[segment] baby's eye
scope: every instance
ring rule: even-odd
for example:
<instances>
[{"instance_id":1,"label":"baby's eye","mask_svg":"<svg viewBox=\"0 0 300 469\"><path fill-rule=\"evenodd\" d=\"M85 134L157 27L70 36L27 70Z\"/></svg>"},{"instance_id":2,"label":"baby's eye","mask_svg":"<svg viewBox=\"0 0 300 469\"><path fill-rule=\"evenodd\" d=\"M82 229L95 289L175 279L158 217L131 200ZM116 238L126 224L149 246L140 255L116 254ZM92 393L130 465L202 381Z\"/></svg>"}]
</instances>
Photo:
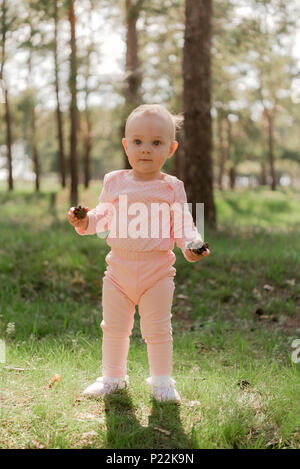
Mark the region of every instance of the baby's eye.
<instances>
[{"instance_id":1,"label":"baby's eye","mask_svg":"<svg viewBox=\"0 0 300 469\"><path fill-rule=\"evenodd\" d=\"M153 142L155 146L160 146L158 145L162 143L158 140L157 140Z\"/></svg>"},{"instance_id":2,"label":"baby's eye","mask_svg":"<svg viewBox=\"0 0 300 469\"><path fill-rule=\"evenodd\" d=\"M134 142L135 143L138 145L141 143L141 140L137 139L135 139Z\"/></svg>"}]
</instances>

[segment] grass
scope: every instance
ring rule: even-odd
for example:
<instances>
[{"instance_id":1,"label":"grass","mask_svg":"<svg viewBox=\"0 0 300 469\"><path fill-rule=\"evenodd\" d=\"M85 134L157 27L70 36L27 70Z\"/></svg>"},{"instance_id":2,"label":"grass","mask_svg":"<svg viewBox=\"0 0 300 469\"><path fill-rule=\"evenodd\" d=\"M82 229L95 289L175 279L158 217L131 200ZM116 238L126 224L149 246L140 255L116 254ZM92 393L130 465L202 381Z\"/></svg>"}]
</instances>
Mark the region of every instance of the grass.
<instances>
[{"instance_id":1,"label":"grass","mask_svg":"<svg viewBox=\"0 0 300 469\"><path fill-rule=\"evenodd\" d=\"M279 190L275 192L264 189L216 192L219 227L217 232L206 230L205 236L212 248L212 255L201 263L189 264L176 247L176 288L173 307L174 377L183 400L181 406L155 403L144 379L149 376L146 346L141 336L137 311L128 359L129 389L97 401L83 398L81 391L101 373L101 282L105 268L105 255L110 250L103 239L77 236L66 220L68 205L68 191L57 191L55 210L50 204L53 187L49 186L39 196L26 187L19 187L10 195L0 187L1 217L0 273L1 293L0 330L6 345L6 362L1 364L1 411L0 448L153 448L300 448L300 365L292 361L292 341L300 338L299 302L300 294L299 254L300 192L296 190ZM81 191L80 202L91 207L95 206L100 188L95 184L87 191ZM54 374L63 375L55 383L50 383Z\"/></svg>"}]
</instances>

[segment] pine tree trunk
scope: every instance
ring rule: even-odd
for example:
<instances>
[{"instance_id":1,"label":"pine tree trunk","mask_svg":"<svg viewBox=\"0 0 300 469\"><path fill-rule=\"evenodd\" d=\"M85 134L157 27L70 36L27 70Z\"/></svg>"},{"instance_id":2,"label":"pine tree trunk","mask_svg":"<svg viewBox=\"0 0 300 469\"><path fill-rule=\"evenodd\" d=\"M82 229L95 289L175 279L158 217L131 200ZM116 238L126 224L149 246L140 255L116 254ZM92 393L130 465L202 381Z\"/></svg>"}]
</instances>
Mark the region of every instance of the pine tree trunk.
<instances>
[{"instance_id":1,"label":"pine tree trunk","mask_svg":"<svg viewBox=\"0 0 300 469\"><path fill-rule=\"evenodd\" d=\"M31 112L31 145L32 157L34 172L36 177L35 182L35 187L36 191L40 191L40 176L39 163L39 159L36 141L36 127L35 110L35 106L33 102L33 106Z\"/></svg>"},{"instance_id":2,"label":"pine tree trunk","mask_svg":"<svg viewBox=\"0 0 300 469\"><path fill-rule=\"evenodd\" d=\"M90 177L90 157L92 145L92 140L91 136L92 130L92 126L88 110L86 107L86 122L87 126L86 133L84 137L84 186L86 189L89 187Z\"/></svg>"},{"instance_id":3,"label":"pine tree trunk","mask_svg":"<svg viewBox=\"0 0 300 469\"><path fill-rule=\"evenodd\" d=\"M211 99L211 65L210 61L211 35L212 0L186 0L185 6L186 18L183 67L184 83L184 122L185 142L184 147L186 164L185 169L187 194L188 202L197 203L204 203L204 211L205 221L212 227L216 227L216 213L213 196L213 181L211 152L212 146ZM193 206L193 213L195 221L195 206Z\"/></svg>"},{"instance_id":4,"label":"pine tree trunk","mask_svg":"<svg viewBox=\"0 0 300 469\"><path fill-rule=\"evenodd\" d=\"M265 163L263 162L261 162L261 166L260 183L262 185L267 185L267 179Z\"/></svg>"},{"instance_id":5,"label":"pine tree trunk","mask_svg":"<svg viewBox=\"0 0 300 469\"><path fill-rule=\"evenodd\" d=\"M76 86L77 74L76 42L75 19L74 0L69 0L69 20L71 32L71 38L70 43L71 47L70 66L70 78L69 82L71 98L70 111L71 128L70 135L70 164L71 186L70 201L72 206L76 206L78 201L78 173L77 150L77 139L78 121L77 98L77 90Z\"/></svg>"},{"instance_id":6,"label":"pine tree trunk","mask_svg":"<svg viewBox=\"0 0 300 469\"><path fill-rule=\"evenodd\" d=\"M5 102L5 114L6 136L7 157L8 175L8 189L9 191L13 190L13 185L12 158L12 144L11 121L10 106L9 104L8 91L5 85L3 85L3 91ZM2 5L2 55L1 59L0 80L4 80L4 70L6 55L5 57L6 35L6 0L2 0Z\"/></svg>"},{"instance_id":7,"label":"pine tree trunk","mask_svg":"<svg viewBox=\"0 0 300 469\"><path fill-rule=\"evenodd\" d=\"M226 165L227 167L230 163L231 159L232 139L232 124L227 114L226 122L227 124L227 139L226 150L225 165L224 172L226 175Z\"/></svg>"},{"instance_id":8,"label":"pine tree trunk","mask_svg":"<svg viewBox=\"0 0 300 469\"><path fill-rule=\"evenodd\" d=\"M29 142L30 140L31 153L33 168L35 175L35 190L38 191L40 190L40 171L39 158L37 146L36 131L36 124L35 101L35 92L36 91L32 90L32 94L30 122L30 135ZM32 88L31 87L32 65L32 60L33 44L32 46L33 28L31 18L31 14L29 14L30 34L29 52L28 61L28 89Z\"/></svg>"},{"instance_id":9,"label":"pine tree trunk","mask_svg":"<svg viewBox=\"0 0 300 469\"><path fill-rule=\"evenodd\" d=\"M35 96L33 91L32 96L30 123L30 144L32 161L33 165L33 169L35 174L35 190L38 191L40 190L40 180L39 161L39 157L37 148L36 137L36 125L35 102ZM30 81L32 66L32 50L30 47L29 54L29 59L28 63L29 67L29 74L28 76Z\"/></svg>"},{"instance_id":10,"label":"pine tree trunk","mask_svg":"<svg viewBox=\"0 0 300 469\"><path fill-rule=\"evenodd\" d=\"M6 133L6 140L7 154L8 176L8 187L9 191L13 190L13 182L12 161L12 145L11 124L10 108L9 103L8 92L6 88L5 91L5 111Z\"/></svg>"},{"instance_id":11,"label":"pine tree trunk","mask_svg":"<svg viewBox=\"0 0 300 469\"><path fill-rule=\"evenodd\" d=\"M230 189L233 190L235 189L236 177L236 171L234 167L231 167L229 173L229 177Z\"/></svg>"},{"instance_id":12,"label":"pine tree trunk","mask_svg":"<svg viewBox=\"0 0 300 469\"><path fill-rule=\"evenodd\" d=\"M84 145L84 156L83 154L84 162L83 161L84 169L84 186L86 189L89 187L90 179L90 171L92 143L92 128L93 130L91 115L89 107L89 99L90 91L88 85L88 81L91 74L91 54L92 50L88 47L86 61L85 80L85 123L83 135ZM92 23L94 4L93 0L90 0L89 15L89 22ZM93 38L91 33L90 37L93 45L94 43Z\"/></svg>"},{"instance_id":13,"label":"pine tree trunk","mask_svg":"<svg viewBox=\"0 0 300 469\"><path fill-rule=\"evenodd\" d=\"M121 137L124 138L125 128L125 121L132 110L140 104L140 94L141 76L138 55L138 37L136 25L140 12L140 2L135 2L131 0L125 0L125 9L127 33L126 38L126 53L125 76L123 90L125 101L123 121L121 127ZM123 152L124 158L124 168L131 168L125 152Z\"/></svg>"},{"instance_id":14,"label":"pine tree trunk","mask_svg":"<svg viewBox=\"0 0 300 469\"><path fill-rule=\"evenodd\" d=\"M223 179L225 168L225 162L226 156L224 144L223 125L224 121L222 117L218 115L217 121L218 127L218 139L219 161L219 165L218 182L218 186L220 190L223 190Z\"/></svg>"},{"instance_id":15,"label":"pine tree trunk","mask_svg":"<svg viewBox=\"0 0 300 469\"><path fill-rule=\"evenodd\" d=\"M57 37L58 21L58 17L57 0L55 0L54 21L55 28L54 31L54 54L55 76L55 81L56 103L57 103L56 108L58 140L58 147L59 145L58 154L58 163L60 174L61 184L64 189L66 186L66 175L64 147L63 134L63 130L62 113L60 108L59 89L58 59L57 54Z\"/></svg>"},{"instance_id":16,"label":"pine tree trunk","mask_svg":"<svg viewBox=\"0 0 300 469\"><path fill-rule=\"evenodd\" d=\"M271 190L276 190L276 177L274 165L273 141L273 125L274 119L273 121L273 116L269 114L268 117L268 140L269 160L270 167L271 183Z\"/></svg>"}]
</instances>

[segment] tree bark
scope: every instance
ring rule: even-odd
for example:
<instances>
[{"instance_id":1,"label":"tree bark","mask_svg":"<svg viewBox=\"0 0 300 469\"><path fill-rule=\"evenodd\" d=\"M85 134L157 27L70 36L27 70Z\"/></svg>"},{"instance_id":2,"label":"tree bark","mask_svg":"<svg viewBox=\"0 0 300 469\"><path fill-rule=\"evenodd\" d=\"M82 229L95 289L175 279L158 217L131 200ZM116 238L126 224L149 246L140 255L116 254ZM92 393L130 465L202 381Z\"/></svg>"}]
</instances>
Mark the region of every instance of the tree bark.
<instances>
[{"instance_id":1,"label":"tree bark","mask_svg":"<svg viewBox=\"0 0 300 469\"><path fill-rule=\"evenodd\" d=\"M85 120L84 125L81 126L83 133L84 152L83 156L84 160L83 162L84 176L84 186L86 189L89 187L90 179L90 172L91 156L93 137L93 128L90 109L89 108L89 102L90 90L88 85L88 81L90 76L91 70L91 54L94 49L94 39L92 33L90 33L91 42L91 46L87 47L86 67L85 72L85 112L84 110ZM89 11L89 22L92 23L92 14L94 7L94 1L90 0Z\"/></svg>"},{"instance_id":2,"label":"tree bark","mask_svg":"<svg viewBox=\"0 0 300 469\"><path fill-rule=\"evenodd\" d=\"M226 119L227 127L227 138L226 151L225 164L224 173L226 173L226 167L229 163L230 164L231 157L232 141L232 123L227 115Z\"/></svg>"},{"instance_id":3,"label":"tree bark","mask_svg":"<svg viewBox=\"0 0 300 469\"><path fill-rule=\"evenodd\" d=\"M8 91L6 85L4 85L4 69L6 57L5 53L6 39L6 0L3 0L2 5L2 53L0 74L0 78L3 82L3 91L5 102L5 114L6 136L7 159L8 173L8 189L9 191L13 190L13 185L12 158L12 143L11 122L11 118L9 102Z\"/></svg>"},{"instance_id":4,"label":"tree bark","mask_svg":"<svg viewBox=\"0 0 300 469\"><path fill-rule=\"evenodd\" d=\"M12 161L12 144L11 123L11 119L9 102L8 93L7 89L5 89L5 111L6 133L6 140L7 154L8 176L8 187L9 191L13 190L13 186L14 186L13 182Z\"/></svg>"},{"instance_id":5,"label":"tree bark","mask_svg":"<svg viewBox=\"0 0 300 469\"><path fill-rule=\"evenodd\" d=\"M76 38L75 21L74 0L69 0L69 19L71 34L71 38L70 43L71 47L70 64L70 77L69 82L71 98L70 109L71 130L70 133L70 166L71 184L70 201L72 206L76 206L78 201L78 173L77 150L77 140L78 120L77 97L77 86L76 88L77 73Z\"/></svg>"},{"instance_id":6,"label":"tree bark","mask_svg":"<svg viewBox=\"0 0 300 469\"><path fill-rule=\"evenodd\" d=\"M31 153L33 168L35 175L35 190L38 192L40 189L40 171L39 158L37 146L36 131L36 124L35 101L35 90L33 90L31 95L32 99L31 104L30 129L30 141ZM32 43L33 29L31 19L31 14L30 16L29 22L30 26L30 40L29 47L28 70L28 88L29 90L31 85L32 63L32 54L33 48Z\"/></svg>"},{"instance_id":7,"label":"tree bark","mask_svg":"<svg viewBox=\"0 0 300 469\"><path fill-rule=\"evenodd\" d=\"M123 91L125 100L123 121L121 127L121 137L124 138L125 128L125 121L132 110L140 104L140 97L141 75L138 54L138 35L136 25L138 18L139 18L142 1L132 0L125 0L125 10L127 34L126 37L126 53L125 76L123 87ZM123 152L124 160L124 168L131 168L125 152Z\"/></svg>"},{"instance_id":8,"label":"tree bark","mask_svg":"<svg viewBox=\"0 0 300 469\"><path fill-rule=\"evenodd\" d=\"M260 183L262 185L267 185L267 179L265 163L263 162L261 162L261 166Z\"/></svg>"},{"instance_id":9,"label":"tree bark","mask_svg":"<svg viewBox=\"0 0 300 469\"><path fill-rule=\"evenodd\" d=\"M90 157L92 145L92 125L90 117L90 114L86 103L86 128L84 138L84 186L86 189L89 187L90 177Z\"/></svg>"},{"instance_id":10,"label":"tree bark","mask_svg":"<svg viewBox=\"0 0 300 469\"><path fill-rule=\"evenodd\" d=\"M184 128L185 138L184 147L186 163L185 167L186 183L188 202L197 203L204 203L204 213L205 221L212 227L216 227L216 213L213 196L212 151L211 95L211 61L210 57L211 39L212 0L186 0L185 7L186 19L183 66L184 84ZM193 205L193 215L195 220L196 207Z\"/></svg>"},{"instance_id":11,"label":"tree bark","mask_svg":"<svg viewBox=\"0 0 300 469\"><path fill-rule=\"evenodd\" d=\"M270 166L271 186L271 190L276 190L276 177L274 165L273 141L273 128L274 120L273 116L269 113L267 113L268 129L268 146L269 162Z\"/></svg>"},{"instance_id":12,"label":"tree bark","mask_svg":"<svg viewBox=\"0 0 300 469\"><path fill-rule=\"evenodd\" d=\"M31 110L31 144L32 156L34 172L36 176L35 183L35 187L36 191L40 191L40 175L39 160L37 147L36 140L36 125L35 110L35 106L33 101L33 106Z\"/></svg>"},{"instance_id":13,"label":"tree bark","mask_svg":"<svg viewBox=\"0 0 300 469\"><path fill-rule=\"evenodd\" d=\"M236 175L236 171L234 167L232 166L229 171L229 177L230 189L233 190L235 189Z\"/></svg>"},{"instance_id":14,"label":"tree bark","mask_svg":"<svg viewBox=\"0 0 300 469\"><path fill-rule=\"evenodd\" d=\"M218 141L219 159L219 163L218 184L219 190L223 190L223 180L225 168L226 154L226 150L224 144L224 135L223 131L224 131L223 127L224 119L218 114L217 120L218 136Z\"/></svg>"},{"instance_id":15,"label":"tree bark","mask_svg":"<svg viewBox=\"0 0 300 469\"><path fill-rule=\"evenodd\" d=\"M54 5L55 5L54 14L54 55L55 75L55 79L56 105L57 127L58 145L58 163L60 174L61 184L64 189L66 186L66 169L64 149L63 132L62 112L61 111L59 95L59 75L58 71L59 67L58 65L57 48L57 40L58 18L58 13L57 0L55 0Z\"/></svg>"}]
</instances>

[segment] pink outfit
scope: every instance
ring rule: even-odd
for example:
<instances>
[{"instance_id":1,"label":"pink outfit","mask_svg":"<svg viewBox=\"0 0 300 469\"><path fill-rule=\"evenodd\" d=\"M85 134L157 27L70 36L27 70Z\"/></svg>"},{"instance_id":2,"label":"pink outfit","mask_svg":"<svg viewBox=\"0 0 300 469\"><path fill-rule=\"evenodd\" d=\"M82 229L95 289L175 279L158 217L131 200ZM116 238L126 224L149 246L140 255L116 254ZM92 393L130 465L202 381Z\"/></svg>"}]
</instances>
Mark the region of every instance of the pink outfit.
<instances>
[{"instance_id":1,"label":"pink outfit","mask_svg":"<svg viewBox=\"0 0 300 469\"><path fill-rule=\"evenodd\" d=\"M141 181L134 180L132 170L116 170L105 175L103 184L103 188L99 198L99 202L96 208L88 212L89 222L88 229L84 232L76 228L79 235L90 235L111 230L115 221L116 235L109 234L106 240L108 245L112 248L134 251L162 251L173 250L175 241L177 245L182 251L187 260L191 262L186 246L189 241L196 240L202 240L201 236L194 225L191 214L185 204L187 200L183 182L174 176L161 172L161 180ZM140 202L146 210L140 212L139 219L141 226L148 224L147 234L139 238L127 236L126 229L133 224L133 219L137 217L136 213L128 213L127 221L121 211L122 202L120 202L120 196L127 196L127 207ZM153 203L160 204L167 210L171 206L175 209L170 211L168 220L169 224L168 236L165 235L167 227L166 218L150 210ZM151 226L158 231L151 234ZM138 211L141 209L136 206ZM115 218L113 211L115 209Z\"/></svg>"},{"instance_id":2,"label":"pink outfit","mask_svg":"<svg viewBox=\"0 0 300 469\"><path fill-rule=\"evenodd\" d=\"M109 231L106 241L112 249L106 257L107 269L103 278L102 302L103 316L101 327L103 331L102 354L102 375L109 377L126 377L126 366L129 347L129 340L134 322L135 306L138 305L142 335L147 345L148 356L151 376L170 376L172 372L172 359L173 345L171 321L171 310L175 286L174 281L176 270L173 266L177 258L172 251L175 242L181 249L186 259L191 262L186 245L189 241L203 239L194 225L190 211L183 204L187 202L183 182L173 176L161 172L162 179L142 182L134 180L132 170L120 170L105 174L103 187L97 207L88 212L89 224L85 232L75 228L79 235L86 235ZM173 208L169 213L169 227L166 221L168 217L160 217L159 212L151 211L154 202ZM124 201L127 195L128 214L126 219L121 206ZM139 210L130 212L130 205L143 201L143 208L135 206ZM138 212L140 225L133 224L131 214L136 220ZM184 215L181 219L177 212L184 206ZM140 234L139 227L145 227L142 236L136 237L135 233ZM132 231L124 231L131 224ZM148 232L144 231L148 221Z\"/></svg>"}]
</instances>

